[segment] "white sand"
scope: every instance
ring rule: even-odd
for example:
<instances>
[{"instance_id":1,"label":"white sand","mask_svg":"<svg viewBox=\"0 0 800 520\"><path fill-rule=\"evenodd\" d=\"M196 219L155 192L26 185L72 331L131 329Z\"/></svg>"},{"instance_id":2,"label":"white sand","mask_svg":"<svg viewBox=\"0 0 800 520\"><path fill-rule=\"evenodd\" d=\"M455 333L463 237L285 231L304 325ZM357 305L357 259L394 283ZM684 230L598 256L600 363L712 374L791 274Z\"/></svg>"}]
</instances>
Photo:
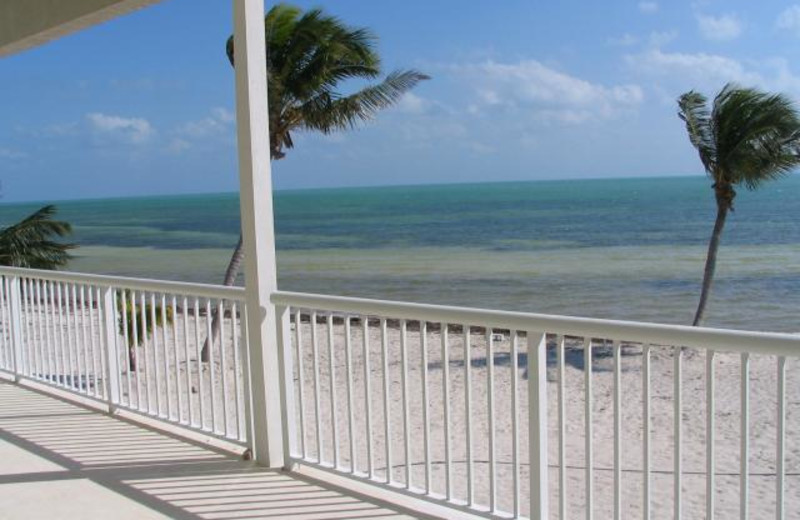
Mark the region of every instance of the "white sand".
<instances>
[{"instance_id":1,"label":"white sand","mask_svg":"<svg viewBox=\"0 0 800 520\"><path fill-rule=\"evenodd\" d=\"M775 513L776 359L752 355L750 383L750 518L773 518ZM673 518L674 349L656 346L652 351L651 388L652 518ZM716 386L717 513L720 518L731 517L739 512L740 386L740 355L716 354ZM683 517L702 518L705 514L705 352L683 351L683 449ZM639 517L642 511L642 398L641 347L633 346L623 348L621 382L622 508L624 516ZM608 518L613 510L613 359L597 355L610 349L596 348L593 382L594 510L597 518ZM583 350L568 348L565 374L566 430L566 505L569 519L585 517L585 473L584 372L581 366ZM513 509L510 341L495 342L494 407L497 507L507 512ZM485 335L474 329L471 336L472 382L472 440L475 497L478 504L489 504L489 428ZM451 447L454 498L466 499L466 447L463 334L449 331ZM444 494L444 443L441 339L438 330L427 333L430 440L433 492ZM407 344L411 478L413 488L425 488L421 350L418 330L409 330ZM797 474L800 461L800 418L797 398L800 378L794 377L798 361L787 361L786 511L792 516L800 511L800 479ZM392 327L388 328L390 413L394 481L405 483L405 447L403 427L400 331ZM373 453L377 478L384 479L385 455L380 331L376 321L370 328L371 393ZM352 329L353 402L357 470L366 471L366 413L361 326ZM334 324L336 399L338 413L340 465L349 468L348 403L343 325ZM550 486L551 517L556 518L559 504L557 373L555 369L555 348L551 348L548 391ZM318 331L323 460L332 461L329 363L326 325L319 323ZM312 349L309 324L302 325L303 344L306 444L310 459L316 458ZM522 355L519 383L520 461L527 461L527 382ZM528 466L521 464L522 513L527 514ZM526 351L521 337L519 350Z\"/></svg>"}]
</instances>

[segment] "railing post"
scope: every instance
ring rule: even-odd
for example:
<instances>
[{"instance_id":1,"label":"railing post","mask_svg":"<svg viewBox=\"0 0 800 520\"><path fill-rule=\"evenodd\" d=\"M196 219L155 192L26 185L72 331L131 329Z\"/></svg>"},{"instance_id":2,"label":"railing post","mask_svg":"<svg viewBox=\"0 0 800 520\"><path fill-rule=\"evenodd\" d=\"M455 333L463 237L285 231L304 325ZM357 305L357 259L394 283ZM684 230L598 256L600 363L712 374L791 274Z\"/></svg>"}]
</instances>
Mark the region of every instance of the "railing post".
<instances>
[{"instance_id":1,"label":"railing post","mask_svg":"<svg viewBox=\"0 0 800 520\"><path fill-rule=\"evenodd\" d=\"M105 393L109 409L109 413L113 413L120 401L119 388L120 390L119 379L120 374L119 365L119 355L117 347L117 320L116 305L113 288L109 286L103 289L103 331L106 348L106 378Z\"/></svg>"},{"instance_id":2,"label":"railing post","mask_svg":"<svg viewBox=\"0 0 800 520\"><path fill-rule=\"evenodd\" d=\"M11 321L10 327L13 355L13 369L16 381L19 382L23 374L23 351L22 336L21 301L20 278L16 276L9 277L9 302L8 300Z\"/></svg>"},{"instance_id":3,"label":"railing post","mask_svg":"<svg viewBox=\"0 0 800 520\"><path fill-rule=\"evenodd\" d=\"M282 424L282 408L280 356L278 342L279 333L275 307L269 299L277 289L269 134L269 119L267 99L266 54L263 0L234 0L234 50L236 93L236 112L240 191L240 215L245 266L245 286L248 321L248 345L251 410L253 438L249 439L257 464L278 469L284 465L284 428Z\"/></svg>"},{"instance_id":4,"label":"railing post","mask_svg":"<svg viewBox=\"0 0 800 520\"><path fill-rule=\"evenodd\" d=\"M531 331L527 331L528 351L527 365L528 379L529 419L530 493L530 506L529 519L534 520L548 520L548 450L547 443L548 427L547 388L547 361L546 356L547 342L545 333Z\"/></svg>"},{"instance_id":5,"label":"railing post","mask_svg":"<svg viewBox=\"0 0 800 520\"><path fill-rule=\"evenodd\" d=\"M292 343L292 338L290 316L290 308L285 306L276 306L276 314L278 322L278 347L280 370L281 404L281 411L283 428L284 464L285 469L292 469L290 457L294 453L296 434L296 427L294 417L295 412Z\"/></svg>"}]
</instances>

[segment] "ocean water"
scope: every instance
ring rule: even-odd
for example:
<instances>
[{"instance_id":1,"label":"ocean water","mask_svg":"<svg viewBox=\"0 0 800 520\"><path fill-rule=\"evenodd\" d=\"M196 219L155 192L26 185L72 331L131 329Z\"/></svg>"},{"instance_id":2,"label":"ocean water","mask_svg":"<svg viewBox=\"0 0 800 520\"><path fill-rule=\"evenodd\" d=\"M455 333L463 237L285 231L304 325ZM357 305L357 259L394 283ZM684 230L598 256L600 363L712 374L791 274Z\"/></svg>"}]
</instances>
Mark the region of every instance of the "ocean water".
<instances>
[{"instance_id":1,"label":"ocean water","mask_svg":"<svg viewBox=\"0 0 800 520\"><path fill-rule=\"evenodd\" d=\"M276 222L280 288L287 290L606 318L689 324L697 302L706 248L716 212L709 180L699 176L682 178L583 180L285 191L275 193ZM219 283L238 234L238 195L218 194L57 202L61 218L74 224L74 241L81 245L69 270L156 278ZM725 231L706 324L740 329L800 332L800 176L793 176L751 192L741 191ZM0 206L0 225L12 223L40 204L4 204Z\"/></svg>"}]
</instances>

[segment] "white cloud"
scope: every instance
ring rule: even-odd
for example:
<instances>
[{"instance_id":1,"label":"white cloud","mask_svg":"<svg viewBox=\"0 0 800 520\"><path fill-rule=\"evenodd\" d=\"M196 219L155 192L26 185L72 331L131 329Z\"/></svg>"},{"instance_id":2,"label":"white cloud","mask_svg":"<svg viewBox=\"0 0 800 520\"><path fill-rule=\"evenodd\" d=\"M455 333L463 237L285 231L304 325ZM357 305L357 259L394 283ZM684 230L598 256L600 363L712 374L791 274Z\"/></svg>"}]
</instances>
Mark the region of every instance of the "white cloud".
<instances>
[{"instance_id":1,"label":"white cloud","mask_svg":"<svg viewBox=\"0 0 800 520\"><path fill-rule=\"evenodd\" d=\"M568 124L579 123L594 119L613 117L637 107L643 101L643 90L637 85L632 84L609 86L600 85L550 68L535 60L526 60L515 63L501 63L489 61L476 65L455 66L456 73L466 77L470 84L474 85L476 98L467 109L470 113L479 113L481 107L503 107L513 110L530 110L538 120Z\"/></svg>"},{"instance_id":2,"label":"white cloud","mask_svg":"<svg viewBox=\"0 0 800 520\"><path fill-rule=\"evenodd\" d=\"M25 153L18 150L6 147L0 147L0 159L18 160L26 158L28 155Z\"/></svg>"},{"instance_id":3,"label":"white cloud","mask_svg":"<svg viewBox=\"0 0 800 520\"><path fill-rule=\"evenodd\" d=\"M794 33L796 36L800 36L800 5L795 4L784 10L778 17L776 21L776 27L779 29L788 31Z\"/></svg>"},{"instance_id":4,"label":"white cloud","mask_svg":"<svg viewBox=\"0 0 800 520\"><path fill-rule=\"evenodd\" d=\"M139 144L145 142L153 135L155 131L150 123L145 118L127 118L99 113L88 113L86 118L94 130L100 133L110 134L120 136L132 143Z\"/></svg>"},{"instance_id":5,"label":"white cloud","mask_svg":"<svg viewBox=\"0 0 800 520\"><path fill-rule=\"evenodd\" d=\"M622 47L633 46L639 42L639 38L629 33L626 33L618 37L611 37L607 39L608 44L615 46L624 46Z\"/></svg>"},{"instance_id":6,"label":"white cloud","mask_svg":"<svg viewBox=\"0 0 800 520\"><path fill-rule=\"evenodd\" d=\"M659 9L659 4L654 1L640 1L638 4L638 9L643 13L651 14L657 12Z\"/></svg>"},{"instance_id":7,"label":"white cloud","mask_svg":"<svg viewBox=\"0 0 800 520\"><path fill-rule=\"evenodd\" d=\"M228 131L235 118L233 113L227 109L218 107L211 110L209 116L197 120L185 122L176 129L176 133L186 138L191 138L196 139L224 133Z\"/></svg>"},{"instance_id":8,"label":"white cloud","mask_svg":"<svg viewBox=\"0 0 800 520\"><path fill-rule=\"evenodd\" d=\"M173 138L169 143L166 148L169 153L176 154L180 154L185 151L191 148L191 144L187 141L183 139L179 138Z\"/></svg>"},{"instance_id":9,"label":"white cloud","mask_svg":"<svg viewBox=\"0 0 800 520\"><path fill-rule=\"evenodd\" d=\"M652 49L640 54L626 57L628 63L640 72L650 75L679 80L686 84L689 88L703 88L708 87L716 89L722 86L724 82L733 81L748 84L762 83L762 78L757 74L747 71L739 61L724 56L702 53L670 53L664 52L659 49Z\"/></svg>"},{"instance_id":10,"label":"white cloud","mask_svg":"<svg viewBox=\"0 0 800 520\"><path fill-rule=\"evenodd\" d=\"M674 30L668 31L655 31L650 33L648 41L649 45L653 47L661 47L668 44L675 40L678 36L678 32Z\"/></svg>"},{"instance_id":11,"label":"white cloud","mask_svg":"<svg viewBox=\"0 0 800 520\"><path fill-rule=\"evenodd\" d=\"M626 56L626 62L638 73L658 79L657 89L672 96L690 89L697 89L709 94L718 91L726 82L735 82L745 86L757 87L765 90L788 93L795 96L800 96L800 76L793 73L787 60L782 58L763 59L758 62L742 62L722 55L702 53L672 53L664 52L659 49L651 49L639 54Z\"/></svg>"},{"instance_id":12,"label":"white cloud","mask_svg":"<svg viewBox=\"0 0 800 520\"><path fill-rule=\"evenodd\" d=\"M226 123L230 123L234 122L235 118L235 114L231 111L223 107L217 107L213 108L211 112L214 117L221 121Z\"/></svg>"},{"instance_id":13,"label":"white cloud","mask_svg":"<svg viewBox=\"0 0 800 520\"><path fill-rule=\"evenodd\" d=\"M412 92L406 92L397 104L397 109L402 112L414 114L420 114L425 112L428 107L429 103L426 99L416 95Z\"/></svg>"},{"instance_id":14,"label":"white cloud","mask_svg":"<svg viewBox=\"0 0 800 520\"><path fill-rule=\"evenodd\" d=\"M701 35L707 40L718 41L727 41L735 39L741 35L743 27L741 21L734 15L728 14L717 17L698 14L696 17Z\"/></svg>"}]
</instances>

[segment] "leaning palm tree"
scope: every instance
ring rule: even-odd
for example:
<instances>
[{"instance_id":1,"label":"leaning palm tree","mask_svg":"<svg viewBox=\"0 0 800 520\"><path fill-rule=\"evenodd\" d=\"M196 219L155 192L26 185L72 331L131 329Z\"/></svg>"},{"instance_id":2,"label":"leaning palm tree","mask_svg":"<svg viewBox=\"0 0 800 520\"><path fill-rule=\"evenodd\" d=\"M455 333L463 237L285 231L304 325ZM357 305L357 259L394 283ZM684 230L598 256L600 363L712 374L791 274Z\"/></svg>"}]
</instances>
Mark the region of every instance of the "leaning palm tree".
<instances>
[{"instance_id":1,"label":"leaning palm tree","mask_svg":"<svg viewBox=\"0 0 800 520\"><path fill-rule=\"evenodd\" d=\"M71 227L69 223L53 219L56 212L55 205L46 205L21 221L6 228L0 230L0 265L53 270L65 266L72 257L69 252L75 245L55 240L71 234Z\"/></svg>"},{"instance_id":2,"label":"leaning palm tree","mask_svg":"<svg viewBox=\"0 0 800 520\"><path fill-rule=\"evenodd\" d=\"M700 298L693 322L694 327L702 323L713 281L719 244L728 213L732 211L736 190L740 186L753 191L765 182L776 179L789 173L800 164L800 116L794 105L785 95L767 93L729 83L716 96L711 107L703 95L694 91L687 92L678 99L679 117L684 121L691 143L697 150L704 168L711 179L717 206L716 220L709 244Z\"/></svg>"},{"instance_id":3,"label":"leaning palm tree","mask_svg":"<svg viewBox=\"0 0 800 520\"><path fill-rule=\"evenodd\" d=\"M343 94L338 89L341 83L353 80L375 80L381 76L381 61L375 47L378 38L368 29L350 27L337 18L325 14L319 8L303 12L300 8L285 4L279 4L270 9L265 18L270 141L271 160L284 159L287 150L294 148L293 134L298 131L315 131L325 134L355 128L361 123L373 119L379 111L397 103L403 95L428 76L414 70L397 70L390 73L381 81L350 94ZM239 272L243 258L241 235L224 275L223 285L233 285ZM234 41L232 35L225 44L228 58L234 66ZM213 321L213 336L217 337L219 326L216 314ZM208 340L202 351L202 359L208 360Z\"/></svg>"}]
</instances>

